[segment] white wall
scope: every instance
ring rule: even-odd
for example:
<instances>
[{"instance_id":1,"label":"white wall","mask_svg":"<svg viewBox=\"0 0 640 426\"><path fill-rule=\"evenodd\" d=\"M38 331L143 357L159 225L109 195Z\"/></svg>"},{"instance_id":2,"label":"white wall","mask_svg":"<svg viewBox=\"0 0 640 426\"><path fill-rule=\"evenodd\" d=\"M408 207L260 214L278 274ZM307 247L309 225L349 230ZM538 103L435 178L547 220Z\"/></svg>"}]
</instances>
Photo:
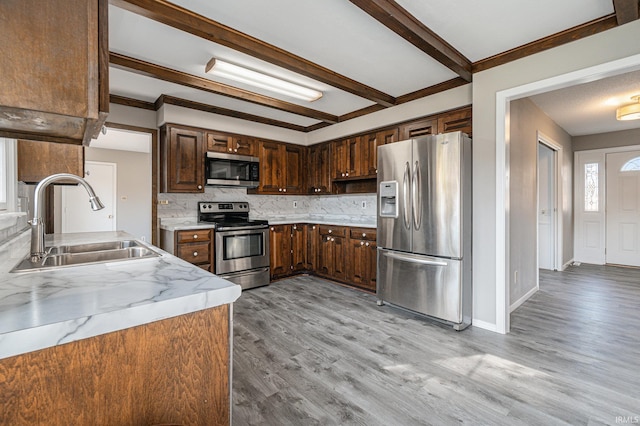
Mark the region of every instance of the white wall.
<instances>
[{"instance_id":1,"label":"white wall","mask_svg":"<svg viewBox=\"0 0 640 426\"><path fill-rule=\"evenodd\" d=\"M598 134L574 137L574 142L573 151L579 151L608 148L624 146L640 145L640 129L631 129L633 130L628 130Z\"/></svg>"},{"instance_id":2,"label":"white wall","mask_svg":"<svg viewBox=\"0 0 640 426\"><path fill-rule=\"evenodd\" d=\"M152 129L156 129L156 111L148 110L110 103L110 111L106 121L110 123L126 124L127 125Z\"/></svg>"},{"instance_id":3,"label":"white wall","mask_svg":"<svg viewBox=\"0 0 640 426\"><path fill-rule=\"evenodd\" d=\"M567 86L566 79L575 79L575 84L603 77L602 72L608 73L607 67L573 75L559 78L565 74L628 57L633 58L616 65L621 68L637 66L634 55L640 54L640 43L635 42L640 35L640 20L630 23L574 42L474 74L473 91L473 182L474 188L473 215L473 275L474 287L473 320L476 325L502 332L508 330L506 275L506 230L503 225L506 220L505 197L504 191L508 188L508 175L497 177L497 170L503 172L506 154L504 143L505 124L502 117L497 118L497 107L504 108L504 104L498 105L496 99L512 94L515 98ZM551 79L543 83L535 83L546 79ZM506 179L506 189L501 183Z\"/></svg>"}]
</instances>

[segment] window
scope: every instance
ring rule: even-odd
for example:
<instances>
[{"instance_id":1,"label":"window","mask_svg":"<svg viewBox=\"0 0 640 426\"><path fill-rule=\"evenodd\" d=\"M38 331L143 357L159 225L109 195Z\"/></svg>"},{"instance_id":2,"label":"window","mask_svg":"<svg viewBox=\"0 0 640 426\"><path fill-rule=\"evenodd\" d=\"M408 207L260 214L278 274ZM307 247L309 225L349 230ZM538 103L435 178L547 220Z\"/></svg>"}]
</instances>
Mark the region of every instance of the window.
<instances>
[{"instance_id":1,"label":"window","mask_svg":"<svg viewBox=\"0 0 640 426\"><path fill-rule=\"evenodd\" d=\"M640 171L640 157L636 157L628 161L622 166L621 171L621 172L636 171Z\"/></svg>"},{"instance_id":2,"label":"window","mask_svg":"<svg viewBox=\"0 0 640 426\"><path fill-rule=\"evenodd\" d=\"M15 170L15 140L0 138L0 211L13 211L15 202L15 183L16 179Z\"/></svg>"},{"instance_id":3,"label":"window","mask_svg":"<svg viewBox=\"0 0 640 426\"><path fill-rule=\"evenodd\" d=\"M7 163L6 146L4 138L0 138L0 210L6 210L7 206L7 192L8 170Z\"/></svg>"},{"instance_id":4,"label":"window","mask_svg":"<svg viewBox=\"0 0 640 426\"><path fill-rule=\"evenodd\" d=\"M584 208L586 212L597 212L599 209L599 196L598 163L587 163L585 166L585 175L584 179L585 185L585 206Z\"/></svg>"}]
</instances>

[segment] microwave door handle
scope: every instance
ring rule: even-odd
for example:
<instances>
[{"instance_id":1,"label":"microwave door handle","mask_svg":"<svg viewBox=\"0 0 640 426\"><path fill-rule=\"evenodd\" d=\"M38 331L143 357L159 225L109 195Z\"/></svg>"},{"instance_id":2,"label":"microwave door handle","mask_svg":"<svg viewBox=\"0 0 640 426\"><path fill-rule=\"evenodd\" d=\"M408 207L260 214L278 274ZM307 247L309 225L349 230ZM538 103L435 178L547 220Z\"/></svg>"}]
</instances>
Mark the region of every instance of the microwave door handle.
<instances>
[{"instance_id":1,"label":"microwave door handle","mask_svg":"<svg viewBox=\"0 0 640 426\"><path fill-rule=\"evenodd\" d=\"M406 229L410 229L410 206L409 207L410 201L410 193L409 189L411 176L410 175L410 166L408 162L405 163L405 168L403 180L403 191L404 203L403 214L404 224Z\"/></svg>"},{"instance_id":2,"label":"microwave door handle","mask_svg":"<svg viewBox=\"0 0 640 426\"><path fill-rule=\"evenodd\" d=\"M420 180L421 180L419 163L420 162L416 161L414 167L412 183L413 209L413 216L415 229L419 230L421 226L422 212L422 205L421 184Z\"/></svg>"}]
</instances>

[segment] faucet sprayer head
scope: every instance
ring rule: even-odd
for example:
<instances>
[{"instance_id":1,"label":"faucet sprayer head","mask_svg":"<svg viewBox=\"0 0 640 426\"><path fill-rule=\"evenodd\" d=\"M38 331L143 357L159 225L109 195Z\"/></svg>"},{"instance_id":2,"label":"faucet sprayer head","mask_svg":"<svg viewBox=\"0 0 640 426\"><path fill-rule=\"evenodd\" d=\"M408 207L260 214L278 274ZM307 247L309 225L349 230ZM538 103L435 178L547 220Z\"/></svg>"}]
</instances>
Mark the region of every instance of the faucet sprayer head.
<instances>
[{"instance_id":1,"label":"faucet sprayer head","mask_svg":"<svg viewBox=\"0 0 640 426\"><path fill-rule=\"evenodd\" d=\"M96 196L94 196L89 198L90 206L91 204L91 209L95 211L103 209L105 207L98 197Z\"/></svg>"}]
</instances>

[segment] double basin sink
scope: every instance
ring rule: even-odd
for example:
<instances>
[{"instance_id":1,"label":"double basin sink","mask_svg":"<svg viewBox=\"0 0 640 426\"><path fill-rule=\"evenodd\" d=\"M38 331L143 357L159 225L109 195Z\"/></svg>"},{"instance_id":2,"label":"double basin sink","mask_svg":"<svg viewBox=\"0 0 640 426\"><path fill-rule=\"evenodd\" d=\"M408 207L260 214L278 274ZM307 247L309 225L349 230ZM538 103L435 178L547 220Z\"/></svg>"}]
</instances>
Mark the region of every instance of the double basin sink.
<instances>
[{"instance_id":1,"label":"double basin sink","mask_svg":"<svg viewBox=\"0 0 640 426\"><path fill-rule=\"evenodd\" d=\"M158 257L161 254L135 240L119 240L117 241L111 241L71 245L63 245L47 248L45 256L38 261L32 262L29 255L13 268L11 272L16 272L29 271L102 263Z\"/></svg>"}]
</instances>

